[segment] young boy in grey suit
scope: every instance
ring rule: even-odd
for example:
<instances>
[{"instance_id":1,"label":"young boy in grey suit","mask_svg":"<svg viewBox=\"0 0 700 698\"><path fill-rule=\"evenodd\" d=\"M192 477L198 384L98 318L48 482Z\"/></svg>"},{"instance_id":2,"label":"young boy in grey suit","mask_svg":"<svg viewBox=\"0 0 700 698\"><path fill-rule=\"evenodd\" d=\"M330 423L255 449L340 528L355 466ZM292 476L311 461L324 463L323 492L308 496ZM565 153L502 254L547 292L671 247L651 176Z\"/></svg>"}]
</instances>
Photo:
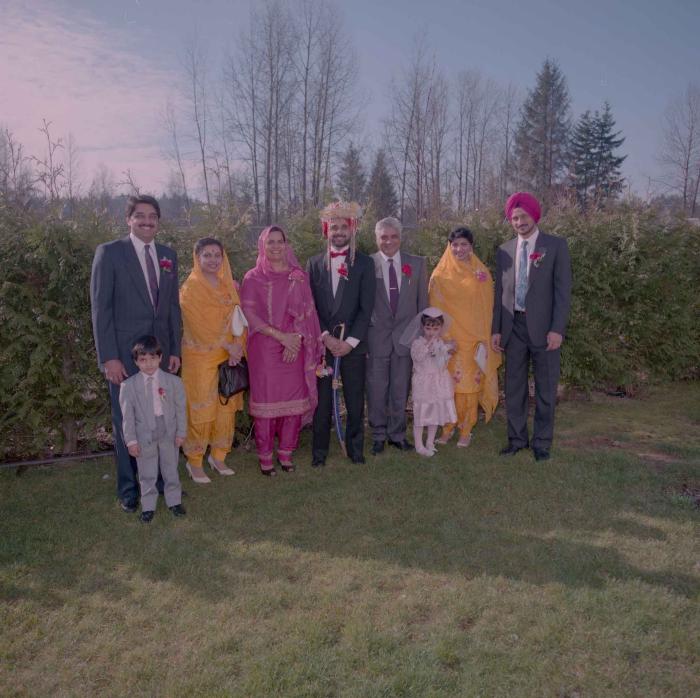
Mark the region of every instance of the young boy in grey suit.
<instances>
[{"instance_id":1,"label":"young boy in grey suit","mask_svg":"<svg viewBox=\"0 0 700 698\"><path fill-rule=\"evenodd\" d=\"M186 512L181 503L182 490L178 474L178 454L187 432L185 391L181 378L160 369L162 350L156 336L144 336L137 340L132 350L132 357L139 371L121 384L119 401L123 417L124 440L130 455L136 458L141 496L142 512L139 519L144 523L150 523L154 516L158 494L156 485L159 469L162 475L166 505L176 517L184 516Z\"/></svg>"}]
</instances>

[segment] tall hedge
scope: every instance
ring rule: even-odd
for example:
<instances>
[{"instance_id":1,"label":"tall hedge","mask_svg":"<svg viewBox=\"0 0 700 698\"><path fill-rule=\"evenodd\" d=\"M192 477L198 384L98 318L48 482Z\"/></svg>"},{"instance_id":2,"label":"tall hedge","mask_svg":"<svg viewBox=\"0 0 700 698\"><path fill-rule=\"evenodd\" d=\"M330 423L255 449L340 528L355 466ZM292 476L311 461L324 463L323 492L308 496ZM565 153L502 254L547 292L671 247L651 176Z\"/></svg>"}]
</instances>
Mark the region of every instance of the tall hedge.
<instances>
[{"instance_id":1,"label":"tall hedge","mask_svg":"<svg viewBox=\"0 0 700 698\"><path fill-rule=\"evenodd\" d=\"M89 277L95 246L126 231L86 210L69 222L50 215L35 216L0 207L0 458L41 454L50 446L59 451L73 451L80 440L93 441L98 426L109 425L109 408L104 380L97 370L90 322ZM602 388L625 389L658 380L696 380L700 374L700 229L682 220L663 222L650 210L622 209L585 218L572 211L553 211L541 223L541 229L568 238L572 258L574 283L571 319L562 359L562 381L585 389ZM174 246L180 256L183 279L190 269L192 244L199 237L212 234L224 241L237 279L255 262L254 235L242 225L220 220L177 229L165 221L158 239ZM496 247L513 235L497 211L465 221L474 231L477 254L493 269ZM427 257L431 269L445 250L448 232L458 223L440 222L405 231L405 247ZM302 263L322 247L316 213L290 221L286 229ZM358 246L368 252L373 249L373 221L364 221Z\"/></svg>"}]
</instances>

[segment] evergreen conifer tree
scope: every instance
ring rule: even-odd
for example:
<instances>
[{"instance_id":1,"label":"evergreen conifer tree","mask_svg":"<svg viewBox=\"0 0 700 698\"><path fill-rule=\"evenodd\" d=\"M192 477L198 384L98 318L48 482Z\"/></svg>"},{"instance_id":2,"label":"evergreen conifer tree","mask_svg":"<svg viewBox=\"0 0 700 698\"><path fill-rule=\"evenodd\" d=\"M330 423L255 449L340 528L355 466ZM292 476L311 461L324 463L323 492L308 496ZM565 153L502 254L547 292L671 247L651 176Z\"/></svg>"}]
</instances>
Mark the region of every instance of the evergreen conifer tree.
<instances>
[{"instance_id":1,"label":"evergreen conifer tree","mask_svg":"<svg viewBox=\"0 0 700 698\"><path fill-rule=\"evenodd\" d=\"M555 61L547 58L536 78L536 85L528 94L521 110L520 119L515 136L516 167L520 186L534 191L547 199L554 185L561 181L561 176L567 165L568 140L571 128L570 115L570 100L566 79Z\"/></svg>"},{"instance_id":2,"label":"evergreen conifer tree","mask_svg":"<svg viewBox=\"0 0 700 698\"><path fill-rule=\"evenodd\" d=\"M386 162L386 156L384 150L380 149L376 155L372 170L370 179L367 190L367 196L368 202L377 216L381 218L397 215L398 199Z\"/></svg>"},{"instance_id":3,"label":"evergreen conifer tree","mask_svg":"<svg viewBox=\"0 0 700 698\"><path fill-rule=\"evenodd\" d=\"M585 210L592 205L598 208L603 207L607 201L615 198L622 189L624 180L619 169L627 156L616 156L615 151L624 143L625 138L620 136L620 131L614 131L615 123L610 106L606 101L602 113L596 111L592 117L589 110L583 113L575 126L571 140L571 182L576 194L580 206Z\"/></svg>"},{"instance_id":4,"label":"evergreen conifer tree","mask_svg":"<svg viewBox=\"0 0 700 698\"><path fill-rule=\"evenodd\" d=\"M354 201L359 202L364 201L365 195L366 177L360 157L359 151L351 141L343 156L342 162L337 179L337 186L338 192L341 198L346 201Z\"/></svg>"}]
</instances>

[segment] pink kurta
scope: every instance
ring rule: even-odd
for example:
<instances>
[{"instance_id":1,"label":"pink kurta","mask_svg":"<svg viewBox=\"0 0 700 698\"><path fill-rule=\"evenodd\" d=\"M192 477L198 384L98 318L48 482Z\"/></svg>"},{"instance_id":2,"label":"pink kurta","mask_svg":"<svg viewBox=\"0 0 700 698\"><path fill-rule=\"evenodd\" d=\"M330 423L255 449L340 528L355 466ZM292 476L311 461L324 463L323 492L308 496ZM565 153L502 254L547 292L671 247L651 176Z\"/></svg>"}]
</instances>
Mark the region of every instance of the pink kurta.
<instances>
[{"instance_id":1,"label":"pink kurta","mask_svg":"<svg viewBox=\"0 0 700 698\"><path fill-rule=\"evenodd\" d=\"M441 338L435 338L430 345L421 335L411 343L411 357L413 361L412 393L414 425L421 427L435 425L442 425L456 422L457 418L454 400L454 381L447 368L447 364L450 357L447 346Z\"/></svg>"},{"instance_id":2,"label":"pink kurta","mask_svg":"<svg viewBox=\"0 0 700 698\"><path fill-rule=\"evenodd\" d=\"M293 363L285 363L282 358L284 347L276 340L255 330L256 326L269 325L285 333L296 332L295 319L288 311L285 301L291 283L304 283L305 279L301 281L288 281L289 272L268 274L267 280L262 283L246 276L241 291L243 310L250 324L250 332L248 346L248 358L250 381L249 413L254 417L272 418L310 413L315 406L305 378L305 352L301 350ZM316 338L305 338L301 341L316 341ZM316 364L315 358L312 362L314 372ZM259 317L264 312L263 319Z\"/></svg>"},{"instance_id":3,"label":"pink kurta","mask_svg":"<svg viewBox=\"0 0 700 698\"><path fill-rule=\"evenodd\" d=\"M265 255L265 241L272 228L266 228L261 235L258 244L259 255L256 266L247 272L243 280L240 294L243 311L249 323L248 358L250 381L249 413L255 417L271 419L286 416L302 415L304 424L310 421L318 401L315 372L322 353L319 323L307 275L300 267L288 244L286 249L288 270L281 272L274 271ZM269 326L285 333L298 333L301 337L302 345L295 362L285 363L282 358L284 349L279 342L260 331Z\"/></svg>"}]
</instances>

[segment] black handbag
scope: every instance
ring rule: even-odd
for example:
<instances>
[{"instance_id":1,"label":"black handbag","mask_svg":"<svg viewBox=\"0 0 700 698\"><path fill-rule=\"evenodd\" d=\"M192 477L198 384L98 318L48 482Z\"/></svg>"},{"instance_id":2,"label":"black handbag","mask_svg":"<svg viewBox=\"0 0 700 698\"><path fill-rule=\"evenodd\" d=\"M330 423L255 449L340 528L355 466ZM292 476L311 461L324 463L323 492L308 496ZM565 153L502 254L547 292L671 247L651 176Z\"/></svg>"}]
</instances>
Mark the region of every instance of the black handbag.
<instances>
[{"instance_id":1,"label":"black handbag","mask_svg":"<svg viewBox=\"0 0 700 698\"><path fill-rule=\"evenodd\" d=\"M231 397L249 388L249 379L247 362L244 356L237 365L233 366L229 365L227 360L218 365L218 384L219 400L222 405L226 405Z\"/></svg>"}]
</instances>

